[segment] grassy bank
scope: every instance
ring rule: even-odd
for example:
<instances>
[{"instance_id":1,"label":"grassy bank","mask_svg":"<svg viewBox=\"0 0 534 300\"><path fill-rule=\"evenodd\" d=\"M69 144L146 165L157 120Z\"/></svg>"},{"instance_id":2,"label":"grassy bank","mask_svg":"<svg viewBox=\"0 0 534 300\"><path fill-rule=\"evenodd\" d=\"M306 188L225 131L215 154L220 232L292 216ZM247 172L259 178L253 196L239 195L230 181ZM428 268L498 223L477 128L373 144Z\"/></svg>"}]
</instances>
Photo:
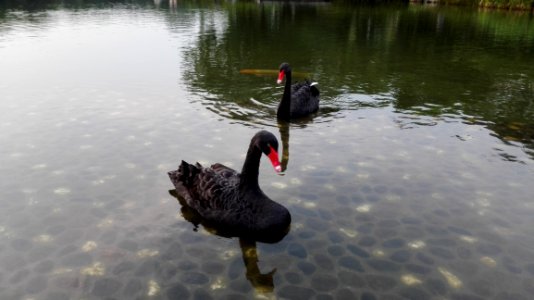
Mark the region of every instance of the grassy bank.
<instances>
[{"instance_id":1,"label":"grassy bank","mask_svg":"<svg viewBox=\"0 0 534 300\"><path fill-rule=\"evenodd\" d=\"M438 0L439 3L449 5L475 6L486 8L500 9L515 10L534 10L534 0Z\"/></svg>"}]
</instances>

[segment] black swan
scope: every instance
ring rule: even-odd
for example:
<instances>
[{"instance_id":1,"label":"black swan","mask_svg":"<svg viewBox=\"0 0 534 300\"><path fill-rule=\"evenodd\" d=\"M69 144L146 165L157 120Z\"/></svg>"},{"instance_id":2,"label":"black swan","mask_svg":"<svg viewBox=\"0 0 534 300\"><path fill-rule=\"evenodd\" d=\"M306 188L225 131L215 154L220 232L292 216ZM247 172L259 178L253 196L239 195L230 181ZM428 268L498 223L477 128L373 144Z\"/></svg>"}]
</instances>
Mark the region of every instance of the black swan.
<instances>
[{"instance_id":1,"label":"black swan","mask_svg":"<svg viewBox=\"0 0 534 300\"><path fill-rule=\"evenodd\" d=\"M319 91L315 85L317 83L311 83L308 81L291 85L292 75L291 66L287 63L282 63L279 70L279 74L277 82L279 84L281 83L284 77L286 78L284 91L282 99L278 107L277 114L277 118L284 120L288 120L292 118L297 118L309 115L318 111L319 107Z\"/></svg>"},{"instance_id":2,"label":"black swan","mask_svg":"<svg viewBox=\"0 0 534 300\"><path fill-rule=\"evenodd\" d=\"M176 171L167 172L176 189L176 194L184 199L186 204L196 210L203 219L211 225L220 228L229 233L228 235L244 237L267 236L272 232L288 232L291 219L290 213L285 207L270 199L263 193L258 184L259 166L262 152L268 157L277 172L281 171L277 150L278 146L278 141L272 133L262 130L255 134L251 141L241 173L218 163L206 168L197 163L193 165L183 161Z\"/></svg>"}]
</instances>

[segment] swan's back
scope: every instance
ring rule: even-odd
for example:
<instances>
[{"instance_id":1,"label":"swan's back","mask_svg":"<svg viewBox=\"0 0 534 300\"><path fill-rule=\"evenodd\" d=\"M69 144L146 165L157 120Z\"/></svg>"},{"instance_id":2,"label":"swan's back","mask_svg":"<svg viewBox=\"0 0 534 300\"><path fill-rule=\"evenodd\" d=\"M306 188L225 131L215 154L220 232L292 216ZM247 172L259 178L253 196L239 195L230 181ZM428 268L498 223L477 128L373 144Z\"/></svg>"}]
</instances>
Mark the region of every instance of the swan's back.
<instances>
[{"instance_id":1,"label":"swan's back","mask_svg":"<svg viewBox=\"0 0 534 300\"><path fill-rule=\"evenodd\" d=\"M312 84L308 81L296 83L291 86L291 102L290 109L291 117L300 117L308 115L317 112L319 108L319 97L320 93L316 86Z\"/></svg>"},{"instance_id":2,"label":"swan's back","mask_svg":"<svg viewBox=\"0 0 534 300\"><path fill-rule=\"evenodd\" d=\"M185 199L186 203L203 215L213 211L222 211L227 210L239 202L239 195L238 191L239 179L239 175L236 171L221 164L215 164L208 168L204 168L198 163L193 165L183 161L177 170L169 172L169 176L176 188L177 194Z\"/></svg>"}]
</instances>

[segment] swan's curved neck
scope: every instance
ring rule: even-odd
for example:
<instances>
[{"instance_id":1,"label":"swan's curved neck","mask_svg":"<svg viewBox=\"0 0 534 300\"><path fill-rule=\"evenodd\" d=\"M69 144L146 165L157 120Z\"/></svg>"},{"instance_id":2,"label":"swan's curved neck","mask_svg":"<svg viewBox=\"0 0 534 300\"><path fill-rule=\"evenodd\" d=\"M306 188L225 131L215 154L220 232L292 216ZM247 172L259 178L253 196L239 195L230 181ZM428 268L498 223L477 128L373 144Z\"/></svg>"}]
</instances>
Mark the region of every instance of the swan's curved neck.
<instances>
[{"instance_id":1,"label":"swan's curved neck","mask_svg":"<svg viewBox=\"0 0 534 300\"><path fill-rule=\"evenodd\" d=\"M291 81L292 77L291 72L289 69L286 73L285 71L285 78L286 76L284 91L282 99L278 108L277 115L278 119L288 120L290 119L290 115L291 93Z\"/></svg>"},{"instance_id":2,"label":"swan's curved neck","mask_svg":"<svg viewBox=\"0 0 534 300\"><path fill-rule=\"evenodd\" d=\"M242 188L255 189L259 189L258 179L259 173L259 166L262 153L260 149L251 144L248 150L244 164L241 172L240 181L240 185Z\"/></svg>"}]
</instances>

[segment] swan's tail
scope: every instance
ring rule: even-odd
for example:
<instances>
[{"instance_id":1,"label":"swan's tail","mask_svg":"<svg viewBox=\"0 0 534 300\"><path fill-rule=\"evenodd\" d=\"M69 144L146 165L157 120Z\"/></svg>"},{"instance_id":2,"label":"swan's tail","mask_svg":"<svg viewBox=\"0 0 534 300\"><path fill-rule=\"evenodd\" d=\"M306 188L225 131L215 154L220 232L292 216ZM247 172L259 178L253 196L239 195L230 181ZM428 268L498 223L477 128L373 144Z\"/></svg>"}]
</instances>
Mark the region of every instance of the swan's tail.
<instances>
[{"instance_id":1,"label":"swan's tail","mask_svg":"<svg viewBox=\"0 0 534 300\"><path fill-rule=\"evenodd\" d=\"M199 172L201 167L200 164L193 165L186 162L182 160L180 165L177 170L168 172L170 179L176 187L180 184L186 187L191 186L194 181L194 179Z\"/></svg>"},{"instance_id":2,"label":"swan's tail","mask_svg":"<svg viewBox=\"0 0 534 300\"><path fill-rule=\"evenodd\" d=\"M313 97L315 97L319 96L320 93L318 87L317 89L318 82L314 82L310 83L310 90Z\"/></svg>"}]
</instances>

